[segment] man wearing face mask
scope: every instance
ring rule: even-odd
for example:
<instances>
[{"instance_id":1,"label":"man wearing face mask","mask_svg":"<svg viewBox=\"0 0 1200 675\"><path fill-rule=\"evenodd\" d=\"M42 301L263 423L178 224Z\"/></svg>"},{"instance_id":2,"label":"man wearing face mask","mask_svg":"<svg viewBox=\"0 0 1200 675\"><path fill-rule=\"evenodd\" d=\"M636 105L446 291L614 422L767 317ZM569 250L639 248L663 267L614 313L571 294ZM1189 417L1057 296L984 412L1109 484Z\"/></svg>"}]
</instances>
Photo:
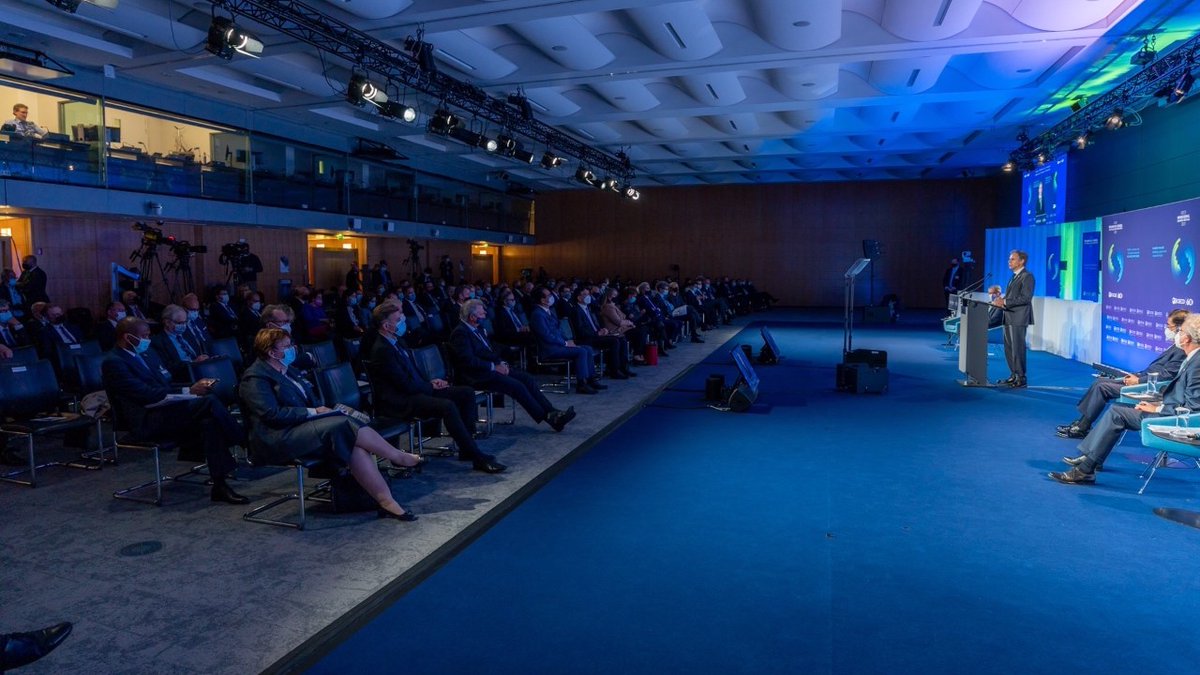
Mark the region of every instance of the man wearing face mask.
<instances>
[{"instance_id":1,"label":"man wearing face mask","mask_svg":"<svg viewBox=\"0 0 1200 675\"><path fill-rule=\"evenodd\" d=\"M294 316L290 307L285 304L272 304L263 307L260 317L260 327L265 328L277 328L286 332L291 335L293 330ZM306 372L316 367L316 363L309 353L302 351L298 349L295 361L289 365L299 370ZM369 346L364 339L363 351L369 350Z\"/></svg>"},{"instance_id":2,"label":"man wearing face mask","mask_svg":"<svg viewBox=\"0 0 1200 675\"><path fill-rule=\"evenodd\" d=\"M1200 359L1195 358L1200 348L1200 314L1188 314L1175 337L1175 345L1184 352L1183 362L1176 376L1161 387L1162 402L1140 402L1132 408L1125 406L1110 406L1079 445L1079 456L1063 456L1063 462L1072 467L1067 472L1049 472L1049 477L1059 482L1069 484L1095 484L1095 475L1127 430L1139 430L1145 418L1172 415L1176 406L1200 410Z\"/></svg>"},{"instance_id":3,"label":"man wearing face mask","mask_svg":"<svg viewBox=\"0 0 1200 675\"><path fill-rule=\"evenodd\" d=\"M249 500L235 492L228 484L227 477L237 466L228 448L246 443L241 427L212 393L212 383L203 380L192 384L187 391L195 397L167 402L168 395L179 391L171 385L170 374L154 351L150 349L150 327L145 321L128 316L117 323L114 348L102 364L102 380L111 403L135 440L175 441L185 448L201 447L213 482L211 501L245 505Z\"/></svg>"},{"instance_id":4,"label":"man wearing face mask","mask_svg":"<svg viewBox=\"0 0 1200 675\"><path fill-rule=\"evenodd\" d=\"M187 313L188 334L196 345L201 349L207 351L213 338L208 328L207 322L201 313L201 303L198 295L194 293L188 293L181 300L181 304Z\"/></svg>"},{"instance_id":5,"label":"man wearing face mask","mask_svg":"<svg viewBox=\"0 0 1200 675\"><path fill-rule=\"evenodd\" d=\"M151 340L152 347L176 382L186 381L189 376L188 365L193 362L201 362L208 359L209 355L200 350L187 337L187 311L177 305L168 305L161 315L163 332L153 336Z\"/></svg>"},{"instance_id":6,"label":"man wearing face mask","mask_svg":"<svg viewBox=\"0 0 1200 675\"><path fill-rule=\"evenodd\" d=\"M10 350L31 344L28 332L23 325L13 314L10 303L4 299L0 299L0 345Z\"/></svg>"},{"instance_id":7,"label":"man wearing face mask","mask_svg":"<svg viewBox=\"0 0 1200 675\"><path fill-rule=\"evenodd\" d=\"M482 323L486 316L486 309L480 300L471 300L464 304L462 320L452 332L450 340L451 353L457 372L475 388L506 395L519 404L536 423L547 422L556 431L561 431L575 415L573 407L565 411L557 410L541 392L535 380L526 373L509 365L483 330Z\"/></svg>"},{"instance_id":8,"label":"man wearing face mask","mask_svg":"<svg viewBox=\"0 0 1200 675\"><path fill-rule=\"evenodd\" d=\"M236 311L230 304L230 295L228 290L222 288L216 293L215 300L209 307L209 328L215 338L237 337L238 332L238 317Z\"/></svg>"},{"instance_id":9,"label":"man wearing face mask","mask_svg":"<svg viewBox=\"0 0 1200 675\"><path fill-rule=\"evenodd\" d=\"M342 303L337 309L335 317L335 324L338 337L351 340L361 338L365 332L365 327L358 312L362 297L360 290L347 288L342 294Z\"/></svg>"},{"instance_id":10,"label":"man wearing face mask","mask_svg":"<svg viewBox=\"0 0 1200 675\"><path fill-rule=\"evenodd\" d=\"M95 330L95 334L102 351L107 351L113 348L115 340L115 330L117 323L127 315L124 304L120 302L110 302L106 307L104 320L97 325Z\"/></svg>"},{"instance_id":11,"label":"man wearing face mask","mask_svg":"<svg viewBox=\"0 0 1200 675\"><path fill-rule=\"evenodd\" d=\"M593 349L585 345L578 345L572 340L567 340L562 334L559 328L559 320L554 311L557 296L548 288L543 286L534 290L533 294L537 300L537 304L530 319L532 332L536 338L539 351L543 357L551 359L571 359L574 363L574 370L577 376L576 392L583 394L593 395L608 387L599 383L599 377L595 370Z\"/></svg>"},{"instance_id":12,"label":"man wearing face mask","mask_svg":"<svg viewBox=\"0 0 1200 675\"><path fill-rule=\"evenodd\" d=\"M1081 415L1076 421L1056 427L1056 434L1062 438L1080 439L1085 438L1093 425L1108 404L1120 397L1122 387L1145 383L1149 373L1157 373L1159 382L1165 383L1177 376L1185 358L1185 353L1176 343L1176 337L1180 328L1189 316L1188 310L1176 309L1168 315L1164 331L1164 335L1172 344L1144 369L1120 379L1101 377L1095 379L1076 405Z\"/></svg>"},{"instance_id":13,"label":"man wearing face mask","mask_svg":"<svg viewBox=\"0 0 1200 675\"><path fill-rule=\"evenodd\" d=\"M592 311L593 298L589 289L584 285L575 290L569 319L577 342L589 346L598 351L604 351L607 368L607 376L613 379L621 380L636 376L629 368L628 357L628 342L618 334L610 334L606 328L602 327L598 318Z\"/></svg>"},{"instance_id":14,"label":"man wearing face mask","mask_svg":"<svg viewBox=\"0 0 1200 675\"><path fill-rule=\"evenodd\" d=\"M407 335L412 344L420 346L432 343L435 334L429 321L430 316L418 301L417 295L411 284L406 281L401 283L400 294L400 303L405 315L407 330Z\"/></svg>"},{"instance_id":15,"label":"man wearing face mask","mask_svg":"<svg viewBox=\"0 0 1200 675\"><path fill-rule=\"evenodd\" d=\"M50 302L47 293L47 275L38 265L38 259L32 255L26 255L22 261L22 272L18 280L16 287L21 296L25 299L25 303L44 302Z\"/></svg>"},{"instance_id":16,"label":"man wearing face mask","mask_svg":"<svg viewBox=\"0 0 1200 675\"><path fill-rule=\"evenodd\" d=\"M443 379L427 380L421 373L412 354L402 340L407 328L403 312L398 304L388 301L373 311L373 319L378 328L378 336L371 348L368 370L371 376L377 415L402 419L421 418L437 418L458 447L458 460L471 462L475 470L487 473L499 473L507 468L482 451L473 438L476 414L475 392L469 387L452 386Z\"/></svg>"},{"instance_id":17,"label":"man wearing face mask","mask_svg":"<svg viewBox=\"0 0 1200 675\"><path fill-rule=\"evenodd\" d=\"M45 358L49 358L55 353L56 345L76 345L83 342L83 334L82 330L66 321L64 310L56 305L50 305L45 309L45 314L48 324L40 333L42 342L39 352Z\"/></svg>"}]
</instances>

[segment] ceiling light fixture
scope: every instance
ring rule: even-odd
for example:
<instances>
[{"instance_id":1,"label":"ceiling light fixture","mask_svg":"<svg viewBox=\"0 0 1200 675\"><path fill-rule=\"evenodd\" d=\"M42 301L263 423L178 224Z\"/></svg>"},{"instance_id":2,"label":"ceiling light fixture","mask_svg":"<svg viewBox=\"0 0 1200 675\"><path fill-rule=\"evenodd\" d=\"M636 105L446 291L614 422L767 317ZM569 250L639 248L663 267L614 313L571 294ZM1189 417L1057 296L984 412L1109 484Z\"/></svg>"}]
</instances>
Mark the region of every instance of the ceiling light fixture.
<instances>
[{"instance_id":1,"label":"ceiling light fixture","mask_svg":"<svg viewBox=\"0 0 1200 675\"><path fill-rule=\"evenodd\" d=\"M546 151L541 158L541 166L547 169L553 169L565 163L565 159L549 151Z\"/></svg>"},{"instance_id":2,"label":"ceiling light fixture","mask_svg":"<svg viewBox=\"0 0 1200 675\"><path fill-rule=\"evenodd\" d=\"M581 166L576 172L575 177L577 181L586 185L594 187L596 186L596 177L593 172Z\"/></svg>"},{"instance_id":3,"label":"ceiling light fixture","mask_svg":"<svg viewBox=\"0 0 1200 675\"><path fill-rule=\"evenodd\" d=\"M264 50L264 45L259 39L237 27L231 19L224 17L214 16L208 32L206 50L222 59L231 60L235 53L259 59Z\"/></svg>"},{"instance_id":4,"label":"ceiling light fixture","mask_svg":"<svg viewBox=\"0 0 1200 675\"><path fill-rule=\"evenodd\" d=\"M534 153L521 149L517 149L512 153L512 157L519 162L526 164L532 164L535 159Z\"/></svg>"},{"instance_id":5,"label":"ceiling light fixture","mask_svg":"<svg viewBox=\"0 0 1200 675\"><path fill-rule=\"evenodd\" d=\"M353 73L347 88L347 100L353 104L358 105L368 103L381 108L390 101L384 90L376 86L364 75L360 73Z\"/></svg>"},{"instance_id":6,"label":"ceiling light fixture","mask_svg":"<svg viewBox=\"0 0 1200 675\"><path fill-rule=\"evenodd\" d=\"M433 133L443 135L448 135L450 131L460 126L461 122L459 118L445 109L438 109L429 120L428 125L428 130Z\"/></svg>"},{"instance_id":7,"label":"ceiling light fixture","mask_svg":"<svg viewBox=\"0 0 1200 675\"><path fill-rule=\"evenodd\" d=\"M498 153L505 156L511 156L518 150L519 146L518 142L514 138L503 134L497 137L496 141L498 145Z\"/></svg>"},{"instance_id":8,"label":"ceiling light fixture","mask_svg":"<svg viewBox=\"0 0 1200 675\"><path fill-rule=\"evenodd\" d=\"M1104 123L1105 128L1111 131L1121 129L1125 124L1124 117L1124 113L1122 109L1118 108L1113 111L1106 119Z\"/></svg>"},{"instance_id":9,"label":"ceiling light fixture","mask_svg":"<svg viewBox=\"0 0 1200 675\"><path fill-rule=\"evenodd\" d=\"M528 99L520 92L508 94L507 99L508 104L518 109L523 120L529 120L533 118L533 112L532 107Z\"/></svg>"},{"instance_id":10,"label":"ceiling light fixture","mask_svg":"<svg viewBox=\"0 0 1200 675\"><path fill-rule=\"evenodd\" d=\"M631 200L636 201L640 199L640 192L631 186L626 186L622 194L626 198Z\"/></svg>"},{"instance_id":11,"label":"ceiling light fixture","mask_svg":"<svg viewBox=\"0 0 1200 675\"><path fill-rule=\"evenodd\" d=\"M76 13L80 5L83 4L84 0L47 0L48 3L57 8L72 13ZM115 9L118 5L118 0L86 0L86 4L91 4L104 9Z\"/></svg>"},{"instance_id":12,"label":"ceiling light fixture","mask_svg":"<svg viewBox=\"0 0 1200 675\"><path fill-rule=\"evenodd\" d=\"M405 39L405 49L411 54L419 69L424 72L430 74L436 73L438 69L434 57L434 45L423 41L423 30L418 30L417 38L410 36Z\"/></svg>"},{"instance_id":13,"label":"ceiling light fixture","mask_svg":"<svg viewBox=\"0 0 1200 675\"><path fill-rule=\"evenodd\" d=\"M389 118L400 120L406 123L411 123L415 122L418 116L418 112L414 107L395 101L388 101L379 107L380 114Z\"/></svg>"}]
</instances>

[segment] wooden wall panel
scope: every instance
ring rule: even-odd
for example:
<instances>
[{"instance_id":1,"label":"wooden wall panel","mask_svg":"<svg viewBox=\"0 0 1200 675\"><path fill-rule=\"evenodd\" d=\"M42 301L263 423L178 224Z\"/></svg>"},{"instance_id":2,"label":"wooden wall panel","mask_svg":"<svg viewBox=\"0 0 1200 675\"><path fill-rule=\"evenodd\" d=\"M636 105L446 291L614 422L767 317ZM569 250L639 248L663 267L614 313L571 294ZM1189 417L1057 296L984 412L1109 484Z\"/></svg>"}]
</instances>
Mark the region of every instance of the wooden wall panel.
<instances>
[{"instance_id":1,"label":"wooden wall panel","mask_svg":"<svg viewBox=\"0 0 1200 675\"><path fill-rule=\"evenodd\" d=\"M966 248L981 256L985 228L994 227L998 184L990 179L962 180L647 188L639 202L630 202L599 191L579 190L545 194L538 198L537 247L507 247L502 274L513 279L521 268L544 266L552 275L609 276L617 274L638 280L666 276L669 264L679 264L681 276L725 274L752 278L791 306L839 306L843 300L843 271L862 254L862 239L880 239L885 255L875 263L875 299L894 292L911 307L939 307L942 302L940 279L949 258ZM855 291L866 300L868 274Z\"/></svg>"}]
</instances>

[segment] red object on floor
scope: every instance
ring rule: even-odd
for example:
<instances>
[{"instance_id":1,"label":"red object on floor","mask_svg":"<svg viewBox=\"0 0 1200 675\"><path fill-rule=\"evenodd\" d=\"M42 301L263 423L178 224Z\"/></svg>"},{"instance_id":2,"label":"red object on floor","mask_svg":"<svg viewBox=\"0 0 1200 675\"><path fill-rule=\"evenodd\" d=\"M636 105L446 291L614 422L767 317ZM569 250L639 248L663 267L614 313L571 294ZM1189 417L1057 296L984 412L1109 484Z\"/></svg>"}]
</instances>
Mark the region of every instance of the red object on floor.
<instances>
[{"instance_id":1,"label":"red object on floor","mask_svg":"<svg viewBox=\"0 0 1200 675\"><path fill-rule=\"evenodd\" d=\"M644 357L645 359L645 364L649 366L656 366L658 363L658 350L657 345L653 344L646 345Z\"/></svg>"}]
</instances>

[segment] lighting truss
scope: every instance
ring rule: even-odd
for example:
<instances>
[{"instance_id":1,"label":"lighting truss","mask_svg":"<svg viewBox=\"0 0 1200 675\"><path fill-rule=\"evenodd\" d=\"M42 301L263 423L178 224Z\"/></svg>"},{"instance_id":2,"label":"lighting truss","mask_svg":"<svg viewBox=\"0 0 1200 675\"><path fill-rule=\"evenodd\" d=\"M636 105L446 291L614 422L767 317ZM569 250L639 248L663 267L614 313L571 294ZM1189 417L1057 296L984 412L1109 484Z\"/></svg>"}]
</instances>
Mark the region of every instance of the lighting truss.
<instances>
[{"instance_id":1,"label":"lighting truss","mask_svg":"<svg viewBox=\"0 0 1200 675\"><path fill-rule=\"evenodd\" d=\"M1020 169L1033 168L1039 156L1070 145L1092 130L1123 127L1125 116L1132 114L1136 119L1136 104L1166 90L1173 90L1200 62L1200 35L1197 35L1147 65L1138 72L1105 94L1091 99L1072 114L1036 137L1026 139L1018 138L1022 143L1010 156L1010 162Z\"/></svg>"},{"instance_id":2,"label":"lighting truss","mask_svg":"<svg viewBox=\"0 0 1200 675\"><path fill-rule=\"evenodd\" d=\"M615 156L596 148L535 119L525 119L520 110L504 101L493 98L480 88L440 72L424 72L411 55L331 17L297 0L210 0L214 6L255 21L315 47L323 52L346 60L360 68L369 70L388 80L425 94L446 105L454 107L474 117L576 158L582 163L628 182L633 176L632 167Z\"/></svg>"}]
</instances>

